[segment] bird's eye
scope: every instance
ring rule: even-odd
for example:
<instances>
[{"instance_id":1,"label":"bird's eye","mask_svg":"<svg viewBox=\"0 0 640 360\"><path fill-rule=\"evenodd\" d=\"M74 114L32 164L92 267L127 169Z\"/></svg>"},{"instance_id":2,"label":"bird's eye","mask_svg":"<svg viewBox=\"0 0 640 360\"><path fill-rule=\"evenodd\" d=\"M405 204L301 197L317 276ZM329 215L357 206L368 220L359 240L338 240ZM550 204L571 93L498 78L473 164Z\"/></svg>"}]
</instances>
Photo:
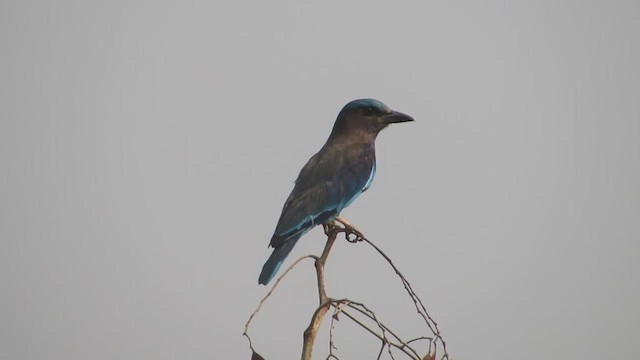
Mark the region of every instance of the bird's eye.
<instances>
[{"instance_id":1,"label":"bird's eye","mask_svg":"<svg viewBox=\"0 0 640 360\"><path fill-rule=\"evenodd\" d=\"M369 106L368 106L363 109L363 113L365 116L369 116L374 114L375 111L373 107Z\"/></svg>"}]
</instances>

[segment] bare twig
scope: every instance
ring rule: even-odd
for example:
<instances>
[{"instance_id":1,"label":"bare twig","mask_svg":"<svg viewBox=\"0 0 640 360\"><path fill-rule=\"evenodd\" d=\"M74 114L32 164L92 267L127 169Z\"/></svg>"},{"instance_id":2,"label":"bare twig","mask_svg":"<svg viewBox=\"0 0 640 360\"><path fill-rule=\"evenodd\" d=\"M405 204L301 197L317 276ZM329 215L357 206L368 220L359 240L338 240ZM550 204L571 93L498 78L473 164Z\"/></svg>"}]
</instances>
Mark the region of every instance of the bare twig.
<instances>
[{"instance_id":1,"label":"bare twig","mask_svg":"<svg viewBox=\"0 0 640 360\"><path fill-rule=\"evenodd\" d=\"M380 334L356 317L349 312L343 309L343 314L344 314L361 327L366 330L377 338L382 342L382 350L385 347L393 347L403 352L412 359L420 360L420 357L417 352L409 346L404 343L397 343L388 339L384 334ZM384 329L388 329L386 326L379 322L378 321L378 326L381 330ZM361 310L351 306L350 307L359 311ZM371 315L366 315L369 317Z\"/></svg>"},{"instance_id":2,"label":"bare twig","mask_svg":"<svg viewBox=\"0 0 640 360\"><path fill-rule=\"evenodd\" d=\"M315 260L315 264L319 297L319 306L316 310L309 325L303 335L303 342L302 359L307 360L311 359L313 346L317 332L327 311L330 306L330 302L326 295L324 279L324 266L325 264L331 249L336 239L338 232L332 230L329 234L325 247L321 256Z\"/></svg>"},{"instance_id":3,"label":"bare twig","mask_svg":"<svg viewBox=\"0 0 640 360\"><path fill-rule=\"evenodd\" d=\"M333 350L338 350L334 343L333 333L335 326L335 322L339 320L338 318L340 313L342 312L343 303L338 303L337 305L333 304L334 309L334 313L332 314L330 326L329 331L329 353L326 360L333 359L338 360L338 358L333 352Z\"/></svg>"},{"instance_id":4,"label":"bare twig","mask_svg":"<svg viewBox=\"0 0 640 360\"><path fill-rule=\"evenodd\" d=\"M442 337L437 324L429 314L426 309L421 299L417 296L408 280L404 276L395 265L391 259L378 247L365 237L359 237L360 240L364 241L374 248L381 256L383 256L401 280L405 289L414 303L417 311L422 317L429 328L435 336L436 340L439 340L443 348L443 355L441 359L450 359L446 347L446 342Z\"/></svg>"},{"instance_id":5,"label":"bare twig","mask_svg":"<svg viewBox=\"0 0 640 360\"><path fill-rule=\"evenodd\" d=\"M299 258L291 265L285 270L281 276L279 276L266 295L262 298L257 307L252 313L249 318L245 325L243 334L248 340L250 348L255 354L256 352L254 348L253 348L250 336L248 334L248 329L252 321L255 316L260 310L263 305L266 301L272 294L278 285L281 281L295 266L303 260L309 258L318 259L318 257L314 255L306 255Z\"/></svg>"},{"instance_id":6,"label":"bare twig","mask_svg":"<svg viewBox=\"0 0 640 360\"><path fill-rule=\"evenodd\" d=\"M350 307L364 315L368 317L372 320L376 322L379 328L383 331L383 334L385 337L387 332L399 343L396 347L400 349L405 348L412 352L415 357L419 358L418 352L411 348L408 344L410 342L405 342L390 329L384 324L379 321L376 317L373 311L367 308L364 304L351 301L350 303ZM395 346L390 340L386 340L391 344Z\"/></svg>"}]
</instances>

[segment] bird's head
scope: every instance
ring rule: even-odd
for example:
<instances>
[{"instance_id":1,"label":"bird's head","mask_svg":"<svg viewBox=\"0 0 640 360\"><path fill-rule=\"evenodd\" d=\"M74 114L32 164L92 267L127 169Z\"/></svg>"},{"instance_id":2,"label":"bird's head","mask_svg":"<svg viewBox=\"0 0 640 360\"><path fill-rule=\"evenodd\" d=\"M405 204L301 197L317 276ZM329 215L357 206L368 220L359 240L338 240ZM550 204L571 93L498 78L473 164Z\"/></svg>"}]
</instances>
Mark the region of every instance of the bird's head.
<instances>
[{"instance_id":1,"label":"bird's head","mask_svg":"<svg viewBox=\"0 0 640 360\"><path fill-rule=\"evenodd\" d=\"M411 116L392 110L382 102L374 99L359 99L352 101L345 105L338 115L331 135L337 137L342 135L353 136L362 136L375 138L380 131L392 123L415 121Z\"/></svg>"}]
</instances>

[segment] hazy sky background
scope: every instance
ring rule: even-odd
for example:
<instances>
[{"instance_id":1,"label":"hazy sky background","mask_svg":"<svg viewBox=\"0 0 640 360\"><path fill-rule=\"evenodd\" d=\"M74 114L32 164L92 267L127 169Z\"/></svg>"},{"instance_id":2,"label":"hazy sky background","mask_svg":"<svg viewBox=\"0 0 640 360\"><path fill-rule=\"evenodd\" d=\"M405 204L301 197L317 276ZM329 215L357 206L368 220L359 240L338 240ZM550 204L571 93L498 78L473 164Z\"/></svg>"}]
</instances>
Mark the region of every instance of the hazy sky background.
<instances>
[{"instance_id":1,"label":"hazy sky background","mask_svg":"<svg viewBox=\"0 0 640 360\"><path fill-rule=\"evenodd\" d=\"M371 189L343 213L391 256L412 283L443 332L453 359L640 359L640 242L640 4L633 1L296 2L4 1L0 4L0 359L249 359L250 353L242 332L245 321L267 288L257 285L258 273L271 250L266 249L284 201L300 168L323 144L342 105L355 98L372 97L414 117L417 122L389 127L378 137L378 173ZM368 303L380 317L409 337L422 328L392 271L366 247L341 241L335 246L327 268L328 294ZM269 359L299 359L302 333L317 302L311 262L294 272L255 320L252 332L255 347ZM377 353L378 343L343 320L335 331L341 359L369 359ZM286 263L302 255L320 251L324 238L319 228L304 236ZM316 358L323 359L328 349L324 336L316 346Z\"/></svg>"}]
</instances>

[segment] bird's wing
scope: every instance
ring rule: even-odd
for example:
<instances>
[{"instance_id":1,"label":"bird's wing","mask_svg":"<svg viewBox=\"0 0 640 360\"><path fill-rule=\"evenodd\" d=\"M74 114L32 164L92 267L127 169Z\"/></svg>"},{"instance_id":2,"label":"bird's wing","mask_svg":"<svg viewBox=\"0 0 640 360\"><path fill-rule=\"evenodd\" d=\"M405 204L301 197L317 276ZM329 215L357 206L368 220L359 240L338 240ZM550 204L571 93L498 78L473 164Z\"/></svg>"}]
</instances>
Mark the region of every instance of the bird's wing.
<instances>
[{"instance_id":1,"label":"bird's wing","mask_svg":"<svg viewBox=\"0 0 640 360\"><path fill-rule=\"evenodd\" d=\"M311 158L301 171L296 182L294 189L285 203L281 216L270 244L272 246L277 247L288 239L302 234L317 225L326 222L335 216L364 190L371 177L375 161L373 153L362 146L325 148Z\"/></svg>"}]
</instances>

